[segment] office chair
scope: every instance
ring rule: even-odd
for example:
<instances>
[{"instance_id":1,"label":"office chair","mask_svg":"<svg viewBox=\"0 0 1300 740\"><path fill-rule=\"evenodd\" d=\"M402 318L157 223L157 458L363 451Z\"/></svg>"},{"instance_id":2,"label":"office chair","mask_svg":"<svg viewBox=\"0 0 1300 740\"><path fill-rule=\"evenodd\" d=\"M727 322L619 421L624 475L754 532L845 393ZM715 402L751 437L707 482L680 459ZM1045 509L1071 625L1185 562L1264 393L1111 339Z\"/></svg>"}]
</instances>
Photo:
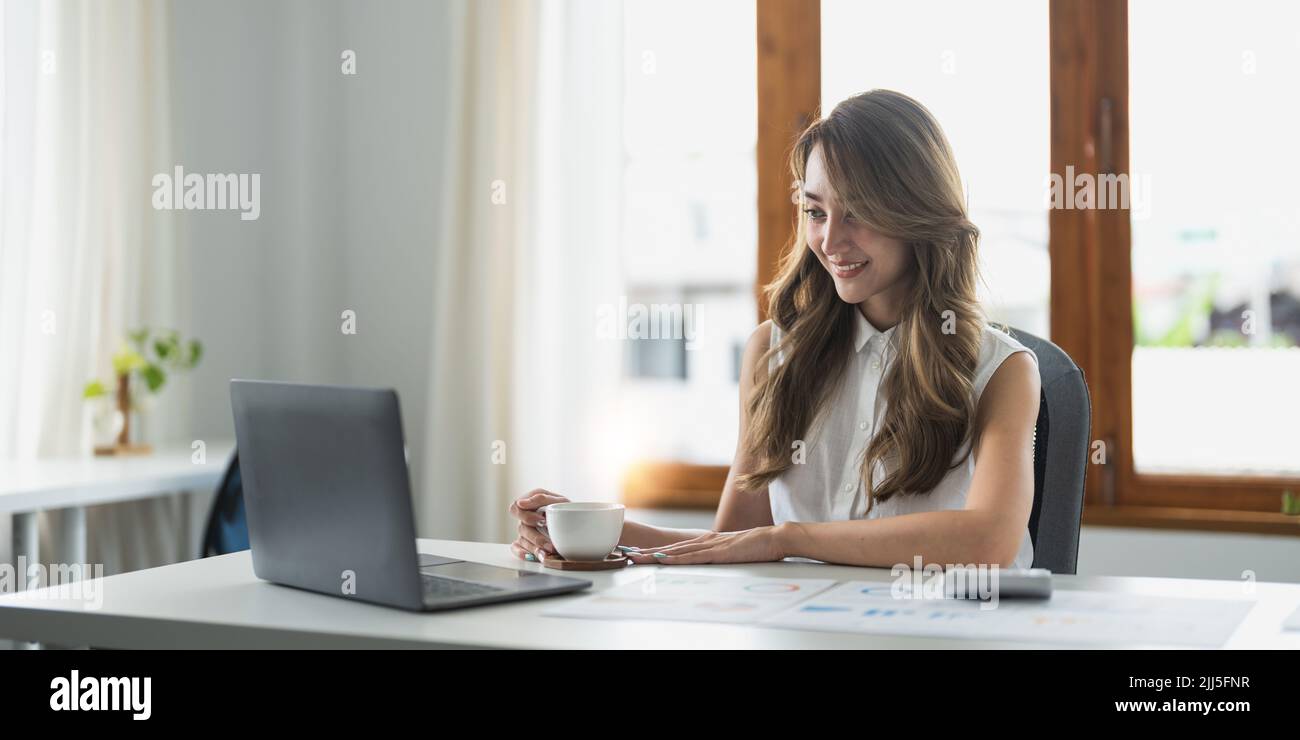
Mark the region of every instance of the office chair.
<instances>
[{"instance_id":1,"label":"office chair","mask_svg":"<svg viewBox=\"0 0 1300 740\"><path fill-rule=\"evenodd\" d=\"M249 538L242 492L242 483L237 450L228 465L215 497L205 531L200 558L231 553L249 549Z\"/></svg>"},{"instance_id":2,"label":"office chair","mask_svg":"<svg viewBox=\"0 0 1300 740\"><path fill-rule=\"evenodd\" d=\"M1049 568L1053 573L1075 574L1090 440L1090 397L1082 371L1065 352L1051 342L1020 330L1011 329L1011 336L1033 351L1037 357L1041 381L1040 409L1035 429L1033 448L1034 482L1034 498L1029 527L1034 550L1033 567Z\"/></svg>"}]
</instances>

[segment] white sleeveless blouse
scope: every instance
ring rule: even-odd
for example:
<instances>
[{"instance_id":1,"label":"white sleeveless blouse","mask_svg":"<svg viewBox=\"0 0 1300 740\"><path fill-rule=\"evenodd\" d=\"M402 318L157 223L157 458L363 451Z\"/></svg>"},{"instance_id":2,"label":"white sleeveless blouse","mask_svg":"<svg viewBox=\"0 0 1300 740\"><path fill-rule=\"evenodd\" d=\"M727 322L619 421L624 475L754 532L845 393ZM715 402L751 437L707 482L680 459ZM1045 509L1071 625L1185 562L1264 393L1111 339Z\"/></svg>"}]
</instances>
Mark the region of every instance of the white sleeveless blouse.
<instances>
[{"instance_id":1,"label":"white sleeveless blouse","mask_svg":"<svg viewBox=\"0 0 1300 740\"><path fill-rule=\"evenodd\" d=\"M804 441L805 462L793 465L768 484L770 506L774 525L789 521L817 522L886 517L915 512L964 509L975 468L974 455L967 456L964 462L951 470L929 494L897 495L867 511L866 487L861 475L861 465L868 444L888 405L880 390L882 377L897 349L889 344L894 328L881 333L856 309L855 351L846 368L846 379ZM1004 332L985 325L974 381L976 403L997 368L1013 353L1026 352L1038 363L1034 353ZM1027 527L1013 565L1018 568L1031 568L1034 552ZM780 341L780 328L771 324L771 347ZM876 463L876 481L884 479L882 464ZM771 359L772 368L784 360L779 354ZM960 458L971 445L968 441L956 456Z\"/></svg>"}]
</instances>

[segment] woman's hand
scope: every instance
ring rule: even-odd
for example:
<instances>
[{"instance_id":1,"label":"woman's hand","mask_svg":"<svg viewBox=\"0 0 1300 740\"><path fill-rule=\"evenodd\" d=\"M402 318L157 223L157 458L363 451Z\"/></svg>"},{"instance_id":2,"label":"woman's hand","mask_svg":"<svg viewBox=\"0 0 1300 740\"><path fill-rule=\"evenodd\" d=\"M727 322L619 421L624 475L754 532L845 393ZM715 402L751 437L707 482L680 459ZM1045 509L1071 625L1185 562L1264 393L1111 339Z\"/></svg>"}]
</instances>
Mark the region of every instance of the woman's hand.
<instances>
[{"instance_id":1,"label":"woman's hand","mask_svg":"<svg viewBox=\"0 0 1300 740\"><path fill-rule=\"evenodd\" d=\"M786 555L780 551L776 526L761 526L751 529L733 532L711 532L668 546L624 551L634 563L671 565L678 564L767 562L783 559Z\"/></svg>"},{"instance_id":2,"label":"woman's hand","mask_svg":"<svg viewBox=\"0 0 1300 740\"><path fill-rule=\"evenodd\" d=\"M545 530L545 514L535 510L548 504L568 502L567 498L542 489L536 489L512 502L509 509L511 515L520 520L518 527L518 537L511 545L511 553L522 559L539 562L556 552Z\"/></svg>"}]
</instances>

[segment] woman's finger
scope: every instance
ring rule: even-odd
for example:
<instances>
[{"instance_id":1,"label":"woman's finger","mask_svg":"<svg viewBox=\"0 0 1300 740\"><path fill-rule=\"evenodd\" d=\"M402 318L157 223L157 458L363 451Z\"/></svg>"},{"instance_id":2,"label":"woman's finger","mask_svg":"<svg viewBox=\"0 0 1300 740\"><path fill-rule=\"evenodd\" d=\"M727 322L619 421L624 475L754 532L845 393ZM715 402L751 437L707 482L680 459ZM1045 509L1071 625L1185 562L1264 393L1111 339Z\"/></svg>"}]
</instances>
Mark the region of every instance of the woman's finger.
<instances>
[{"instance_id":1,"label":"woman's finger","mask_svg":"<svg viewBox=\"0 0 1300 740\"><path fill-rule=\"evenodd\" d=\"M536 548L544 550L548 553L555 553L553 544L547 536L537 529L522 523L518 527L519 538L528 543Z\"/></svg>"},{"instance_id":2,"label":"woman's finger","mask_svg":"<svg viewBox=\"0 0 1300 740\"><path fill-rule=\"evenodd\" d=\"M711 545L672 555L662 553L658 556L641 553L627 553L634 564L683 565L688 564L708 563L713 562L719 550Z\"/></svg>"},{"instance_id":3,"label":"woman's finger","mask_svg":"<svg viewBox=\"0 0 1300 740\"><path fill-rule=\"evenodd\" d=\"M667 550L659 549L652 551L643 550L636 552L630 552L626 553L633 563L659 564L677 564L685 562L680 558L702 552L715 551L719 546L716 540L709 540L682 546Z\"/></svg>"},{"instance_id":4,"label":"woman's finger","mask_svg":"<svg viewBox=\"0 0 1300 740\"><path fill-rule=\"evenodd\" d=\"M519 539L510 544L510 552L517 558L526 560L527 551L522 548L519 543Z\"/></svg>"},{"instance_id":5,"label":"woman's finger","mask_svg":"<svg viewBox=\"0 0 1300 740\"><path fill-rule=\"evenodd\" d=\"M545 513L536 510L550 503L560 503L569 501L563 497L543 492L539 494L532 494L521 497L511 502L509 509L510 515L524 523L535 526L545 523Z\"/></svg>"},{"instance_id":6,"label":"woman's finger","mask_svg":"<svg viewBox=\"0 0 1300 740\"><path fill-rule=\"evenodd\" d=\"M520 559L531 562L539 562L539 559L533 550L531 545L520 540L517 540L511 544L511 552Z\"/></svg>"},{"instance_id":7,"label":"woman's finger","mask_svg":"<svg viewBox=\"0 0 1300 740\"><path fill-rule=\"evenodd\" d=\"M687 543L683 543L667 548L658 548L649 550L645 549L640 550L637 554L652 556L659 555L679 555L698 550L710 548L716 546L716 541L711 540L709 541L703 541Z\"/></svg>"},{"instance_id":8,"label":"woman's finger","mask_svg":"<svg viewBox=\"0 0 1300 740\"><path fill-rule=\"evenodd\" d=\"M526 541L517 539L511 546L512 552L521 559L533 562L544 562L545 558L547 554L539 549L534 545Z\"/></svg>"},{"instance_id":9,"label":"woman's finger","mask_svg":"<svg viewBox=\"0 0 1300 740\"><path fill-rule=\"evenodd\" d=\"M549 495L549 493L541 489L535 489L535 490L520 496L512 501L509 508L512 514L516 514L523 510L530 510L537 507L531 503L539 494L545 494Z\"/></svg>"},{"instance_id":10,"label":"woman's finger","mask_svg":"<svg viewBox=\"0 0 1300 740\"><path fill-rule=\"evenodd\" d=\"M545 505L568 502L568 498L543 491L537 491L517 499L511 504L511 513L517 516L523 512L533 511Z\"/></svg>"},{"instance_id":11,"label":"woman's finger","mask_svg":"<svg viewBox=\"0 0 1300 740\"><path fill-rule=\"evenodd\" d=\"M528 494L517 499L516 502L521 509L535 509L541 506L553 503L560 503L567 502L568 498L543 489L535 489Z\"/></svg>"},{"instance_id":12,"label":"woman's finger","mask_svg":"<svg viewBox=\"0 0 1300 740\"><path fill-rule=\"evenodd\" d=\"M519 539L537 548L542 549L551 554L555 552L554 546L549 537L535 528L520 523L517 529Z\"/></svg>"},{"instance_id":13,"label":"woman's finger","mask_svg":"<svg viewBox=\"0 0 1300 740\"><path fill-rule=\"evenodd\" d=\"M646 548L639 548L639 552L652 554L656 552L671 553L679 551L685 548L711 544L716 539L709 535L702 535L694 538L663 546Z\"/></svg>"},{"instance_id":14,"label":"woman's finger","mask_svg":"<svg viewBox=\"0 0 1300 740\"><path fill-rule=\"evenodd\" d=\"M532 510L513 508L511 512L520 522L529 526L540 526L544 525L546 520L545 513Z\"/></svg>"}]
</instances>

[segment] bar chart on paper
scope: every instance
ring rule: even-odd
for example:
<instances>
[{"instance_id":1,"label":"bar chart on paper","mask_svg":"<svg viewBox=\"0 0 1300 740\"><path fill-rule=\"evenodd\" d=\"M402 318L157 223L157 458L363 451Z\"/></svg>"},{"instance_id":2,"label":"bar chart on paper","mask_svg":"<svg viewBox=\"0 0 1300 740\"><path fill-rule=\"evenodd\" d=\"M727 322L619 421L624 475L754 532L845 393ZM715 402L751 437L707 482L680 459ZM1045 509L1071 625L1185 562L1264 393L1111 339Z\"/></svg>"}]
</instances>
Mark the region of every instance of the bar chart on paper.
<instances>
[{"instance_id":1,"label":"bar chart on paper","mask_svg":"<svg viewBox=\"0 0 1300 740\"><path fill-rule=\"evenodd\" d=\"M615 619L652 619L744 623L751 623L790 607L832 586L836 582L829 579L789 579L698 575L655 572L644 579L619 586L581 600L568 603L543 611L545 616Z\"/></svg>"},{"instance_id":2,"label":"bar chart on paper","mask_svg":"<svg viewBox=\"0 0 1300 740\"><path fill-rule=\"evenodd\" d=\"M846 582L762 620L766 626L837 631L961 638L1000 639L1035 642L1164 644L1209 647L1221 647L1254 604L1253 600L1201 599L1086 591L1057 590L1049 600L1004 600L992 605L973 600L896 598L889 582Z\"/></svg>"}]
</instances>

